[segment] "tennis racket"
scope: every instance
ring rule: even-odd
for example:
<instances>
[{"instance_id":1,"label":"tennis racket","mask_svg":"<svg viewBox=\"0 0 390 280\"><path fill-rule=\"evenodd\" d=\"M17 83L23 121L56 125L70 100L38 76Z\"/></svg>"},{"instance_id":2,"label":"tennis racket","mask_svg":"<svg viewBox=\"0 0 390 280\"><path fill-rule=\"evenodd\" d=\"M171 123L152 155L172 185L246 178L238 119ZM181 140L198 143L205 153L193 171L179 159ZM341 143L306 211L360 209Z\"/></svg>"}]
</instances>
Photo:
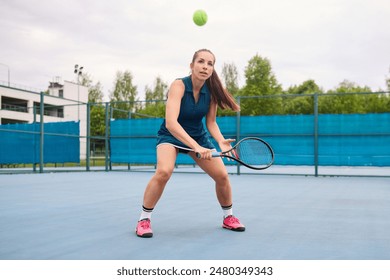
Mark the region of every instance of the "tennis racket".
<instances>
[{"instance_id":1,"label":"tennis racket","mask_svg":"<svg viewBox=\"0 0 390 280\"><path fill-rule=\"evenodd\" d=\"M223 157L231 159L249 168L257 170L261 170L265 169L269 167L273 164L274 160L274 153L271 146L266 142L260 138L252 137L244 138L235 144L232 149L222 152L213 152L211 157ZM199 158L202 156L198 153L195 155Z\"/></svg>"}]
</instances>

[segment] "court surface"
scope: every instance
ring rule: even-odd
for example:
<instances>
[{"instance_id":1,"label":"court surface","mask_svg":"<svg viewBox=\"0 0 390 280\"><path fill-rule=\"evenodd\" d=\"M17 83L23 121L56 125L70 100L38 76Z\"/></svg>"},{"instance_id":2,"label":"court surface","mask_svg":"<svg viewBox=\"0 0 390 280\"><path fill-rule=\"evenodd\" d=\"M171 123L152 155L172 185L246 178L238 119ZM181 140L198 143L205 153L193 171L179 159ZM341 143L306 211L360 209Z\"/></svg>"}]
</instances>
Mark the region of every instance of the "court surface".
<instances>
[{"instance_id":1,"label":"court surface","mask_svg":"<svg viewBox=\"0 0 390 280\"><path fill-rule=\"evenodd\" d=\"M305 260L390 260L390 179L374 177L327 177L272 175L230 175L234 200L234 213L247 227L246 232L233 232L221 228L222 212L217 202L213 183L207 175L201 173L193 174L175 172L152 216L154 238L144 239L136 236L134 230L140 214L144 189L153 173L149 172L71 172L34 174L0 175L0 260L49 260L53 259L86 260L145 260L182 259L209 260L221 259Z\"/></svg>"}]
</instances>

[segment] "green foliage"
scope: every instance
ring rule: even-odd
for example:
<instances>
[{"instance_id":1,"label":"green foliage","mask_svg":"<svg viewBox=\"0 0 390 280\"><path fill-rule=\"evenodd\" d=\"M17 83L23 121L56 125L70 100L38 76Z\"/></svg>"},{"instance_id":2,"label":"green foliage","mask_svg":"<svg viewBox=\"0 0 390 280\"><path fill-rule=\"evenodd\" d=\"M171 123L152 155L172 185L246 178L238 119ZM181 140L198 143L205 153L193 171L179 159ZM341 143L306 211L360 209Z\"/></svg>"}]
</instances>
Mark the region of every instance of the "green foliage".
<instances>
[{"instance_id":1,"label":"green foliage","mask_svg":"<svg viewBox=\"0 0 390 280\"><path fill-rule=\"evenodd\" d=\"M222 79L228 92L234 96L238 96L237 95L239 91L238 78L238 71L236 66L234 63L228 64L224 63L224 64L222 68Z\"/></svg>"},{"instance_id":2,"label":"green foliage","mask_svg":"<svg viewBox=\"0 0 390 280\"><path fill-rule=\"evenodd\" d=\"M293 115L302 114L312 114L314 111L314 102L313 95L307 96L309 95L301 95L303 96L283 97L283 114Z\"/></svg>"},{"instance_id":3,"label":"green foliage","mask_svg":"<svg viewBox=\"0 0 390 280\"><path fill-rule=\"evenodd\" d=\"M372 92L370 88L366 86L365 87L361 87L356 84L356 83L346 80L345 80L339 84L334 90L329 90L328 93L365 93Z\"/></svg>"},{"instance_id":4,"label":"green foliage","mask_svg":"<svg viewBox=\"0 0 390 280\"><path fill-rule=\"evenodd\" d=\"M240 88L239 90L238 79L238 71L236 66L234 63L228 64L224 63L223 67L222 68L222 74L221 78L227 90L233 97L237 98ZM223 109L218 108L217 112L217 116L233 116L237 113L229 109L221 110Z\"/></svg>"},{"instance_id":5,"label":"green foliage","mask_svg":"<svg viewBox=\"0 0 390 280\"><path fill-rule=\"evenodd\" d=\"M366 86L365 87L361 87L352 82L345 80L334 89L329 91L324 95L319 97L319 113L336 114L367 113L379 113L390 112L390 99L388 94L373 94L370 88Z\"/></svg>"},{"instance_id":6,"label":"green foliage","mask_svg":"<svg viewBox=\"0 0 390 280\"><path fill-rule=\"evenodd\" d=\"M364 100L365 108L366 112L370 112L381 113L390 112L390 96L385 94L372 94L368 95L365 95Z\"/></svg>"},{"instance_id":7,"label":"green foliage","mask_svg":"<svg viewBox=\"0 0 390 280\"><path fill-rule=\"evenodd\" d=\"M338 87L333 90L330 90L326 93L332 93L332 95L320 97L319 102L319 113L335 113L339 114L358 113L365 113L365 100L368 95L356 94L345 94L348 93L366 93L372 91L367 87L362 88L351 82L346 80L342 81Z\"/></svg>"},{"instance_id":8,"label":"green foliage","mask_svg":"<svg viewBox=\"0 0 390 280\"><path fill-rule=\"evenodd\" d=\"M103 94L102 87L100 82L98 82L94 85L92 85L89 87L88 94L88 102L93 103L103 102Z\"/></svg>"},{"instance_id":9,"label":"green foliage","mask_svg":"<svg viewBox=\"0 0 390 280\"><path fill-rule=\"evenodd\" d=\"M314 100L312 94L317 93L323 93L322 89L316 84L314 80L306 80L301 85L297 85L291 86L287 89L287 94L298 95L303 95L300 96L283 97L283 114L312 114L314 111Z\"/></svg>"},{"instance_id":10,"label":"green foliage","mask_svg":"<svg viewBox=\"0 0 390 280\"><path fill-rule=\"evenodd\" d=\"M217 110L217 116L234 116L238 113L229 109L225 109L223 110L219 108Z\"/></svg>"},{"instance_id":11,"label":"green foliage","mask_svg":"<svg viewBox=\"0 0 390 280\"><path fill-rule=\"evenodd\" d=\"M120 72L119 70L116 75L116 79L114 85L114 89L110 95L111 108L113 109L113 118L118 119L124 118L128 118L129 114L135 106L137 95L137 87L133 85L133 77L130 71Z\"/></svg>"},{"instance_id":12,"label":"green foliage","mask_svg":"<svg viewBox=\"0 0 390 280\"><path fill-rule=\"evenodd\" d=\"M105 134L105 107L102 105L92 105L90 110L91 134L93 136L104 136Z\"/></svg>"},{"instance_id":13,"label":"green foliage","mask_svg":"<svg viewBox=\"0 0 390 280\"><path fill-rule=\"evenodd\" d=\"M151 102L147 102L145 106L141 109L138 109L136 113L131 116L134 118L143 118L147 117L158 118L164 118L165 116L165 102L163 101L153 101Z\"/></svg>"},{"instance_id":14,"label":"green foliage","mask_svg":"<svg viewBox=\"0 0 390 280\"><path fill-rule=\"evenodd\" d=\"M81 79L80 82L80 86L81 85L89 88L92 84L92 79L89 73L85 72L80 75Z\"/></svg>"},{"instance_id":15,"label":"green foliage","mask_svg":"<svg viewBox=\"0 0 390 280\"><path fill-rule=\"evenodd\" d=\"M319 114L379 113L390 112L390 93L375 93L367 86L362 87L353 82L345 80L333 89L326 92L313 80L306 80L302 84L290 86L284 91L276 78L269 60L257 54L248 61L245 71L245 84L241 89L238 84L239 77L237 67L232 63L223 65L221 77L227 89L236 99L240 97L241 115L266 115L289 114L314 114L314 94L318 94ZM165 117L165 101L167 94L168 86L160 77L156 77L153 87L145 86L145 102L141 103L137 99L137 88L133 83L133 75L128 71L123 72L117 72L113 90L110 94L111 107L114 108L113 118L122 118L157 117L161 118ZM105 106L91 106L91 129L92 135L105 135ZM89 88L89 103L96 103L102 102L103 96L101 85L99 81L94 85L89 75L85 72L82 76L81 84ZM217 116L234 116L236 112L218 109ZM390 91L390 75L385 80L387 91Z\"/></svg>"},{"instance_id":16,"label":"green foliage","mask_svg":"<svg viewBox=\"0 0 390 280\"><path fill-rule=\"evenodd\" d=\"M256 55L251 59L249 60L248 65L245 70L246 85L240 95L252 96L261 95L266 95L277 94L282 92L282 87L278 82L272 70L271 64L269 60L258 55Z\"/></svg>"},{"instance_id":17,"label":"green foliage","mask_svg":"<svg viewBox=\"0 0 390 280\"><path fill-rule=\"evenodd\" d=\"M157 100L162 100L166 97L168 89L168 85L159 77L157 77L154 83L154 87L155 88L151 89L147 86L145 88L145 99L146 101Z\"/></svg>"},{"instance_id":18,"label":"green foliage","mask_svg":"<svg viewBox=\"0 0 390 280\"><path fill-rule=\"evenodd\" d=\"M90 110L90 124L91 136L104 136L105 132L105 110L104 106L100 105L96 105L93 103L98 103L103 102L103 92L101 84L99 81L93 86L93 81L91 77L88 73L83 73L81 76L80 84L84 86L88 87L88 101L91 105ZM96 139L92 139L92 142L96 142Z\"/></svg>"},{"instance_id":19,"label":"green foliage","mask_svg":"<svg viewBox=\"0 0 390 280\"><path fill-rule=\"evenodd\" d=\"M323 91L316 83L314 80L306 80L308 81L304 81L301 85L298 85L290 86L287 91L288 94L305 94L322 93Z\"/></svg>"},{"instance_id":20,"label":"green foliage","mask_svg":"<svg viewBox=\"0 0 390 280\"><path fill-rule=\"evenodd\" d=\"M263 58L257 54L251 59L249 60L248 65L245 70L246 84L243 89L239 92L238 96L243 96L250 97L241 100L241 115L269 115L282 113L282 100L280 97L272 98L255 98L261 96L265 96L269 97L278 94L282 93L282 86L278 83L276 78L272 71L271 63L267 58Z\"/></svg>"},{"instance_id":21,"label":"green foliage","mask_svg":"<svg viewBox=\"0 0 390 280\"><path fill-rule=\"evenodd\" d=\"M163 101L167 95L168 85L159 77L157 77L154 83L154 88L150 89L147 85L145 88L145 99L146 101L144 105L137 109L137 114L134 115L134 117L144 117L146 116L164 118L165 116L165 103Z\"/></svg>"}]
</instances>

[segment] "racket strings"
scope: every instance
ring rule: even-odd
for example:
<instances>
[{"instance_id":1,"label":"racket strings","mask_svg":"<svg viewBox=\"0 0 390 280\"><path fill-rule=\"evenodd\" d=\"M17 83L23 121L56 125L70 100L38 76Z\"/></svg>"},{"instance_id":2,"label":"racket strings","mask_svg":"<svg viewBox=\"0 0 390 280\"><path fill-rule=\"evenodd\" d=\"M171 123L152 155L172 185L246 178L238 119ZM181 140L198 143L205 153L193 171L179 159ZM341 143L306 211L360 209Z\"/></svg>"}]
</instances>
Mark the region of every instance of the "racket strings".
<instances>
[{"instance_id":1,"label":"racket strings","mask_svg":"<svg viewBox=\"0 0 390 280\"><path fill-rule=\"evenodd\" d=\"M272 154L268 146L262 142L257 140L249 139L242 142L238 145L237 150L237 155L239 159L249 165L266 165L270 164L273 160Z\"/></svg>"}]
</instances>

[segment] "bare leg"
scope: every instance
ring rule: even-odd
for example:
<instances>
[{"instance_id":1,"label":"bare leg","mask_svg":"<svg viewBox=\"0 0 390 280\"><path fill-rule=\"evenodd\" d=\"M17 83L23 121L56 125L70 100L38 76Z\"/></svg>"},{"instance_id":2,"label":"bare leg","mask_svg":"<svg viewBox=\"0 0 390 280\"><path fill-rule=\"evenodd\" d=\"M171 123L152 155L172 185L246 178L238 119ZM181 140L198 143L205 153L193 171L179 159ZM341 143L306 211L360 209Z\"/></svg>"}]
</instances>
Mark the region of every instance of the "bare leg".
<instances>
[{"instance_id":1,"label":"bare leg","mask_svg":"<svg viewBox=\"0 0 390 280\"><path fill-rule=\"evenodd\" d=\"M201 168L215 181L216 185L216 194L219 202L225 213L223 222L222 227L231 230L241 232L245 231L245 226L240 223L239 219L233 216L231 206L232 208L232 191L231 187L230 182L226 168L221 158L213 158L210 160L205 160L199 159L193 154L195 153L190 153L192 157ZM230 214L226 214L225 210L226 211Z\"/></svg>"},{"instance_id":2,"label":"bare leg","mask_svg":"<svg viewBox=\"0 0 390 280\"><path fill-rule=\"evenodd\" d=\"M143 205L147 208L154 208L161 196L167 183L171 176L175 165L176 158L178 153L176 148L172 146L167 144L168 145L161 145L157 147L157 167L155 173L149 182L145 190L144 194Z\"/></svg>"},{"instance_id":3,"label":"bare leg","mask_svg":"<svg viewBox=\"0 0 390 280\"><path fill-rule=\"evenodd\" d=\"M199 159L193 154L195 153L190 153L191 156L200 167L215 181L216 185L216 192L217 198L221 206L225 206L232 205L232 191L228 174L225 166L221 158L213 158L210 160Z\"/></svg>"}]
</instances>

